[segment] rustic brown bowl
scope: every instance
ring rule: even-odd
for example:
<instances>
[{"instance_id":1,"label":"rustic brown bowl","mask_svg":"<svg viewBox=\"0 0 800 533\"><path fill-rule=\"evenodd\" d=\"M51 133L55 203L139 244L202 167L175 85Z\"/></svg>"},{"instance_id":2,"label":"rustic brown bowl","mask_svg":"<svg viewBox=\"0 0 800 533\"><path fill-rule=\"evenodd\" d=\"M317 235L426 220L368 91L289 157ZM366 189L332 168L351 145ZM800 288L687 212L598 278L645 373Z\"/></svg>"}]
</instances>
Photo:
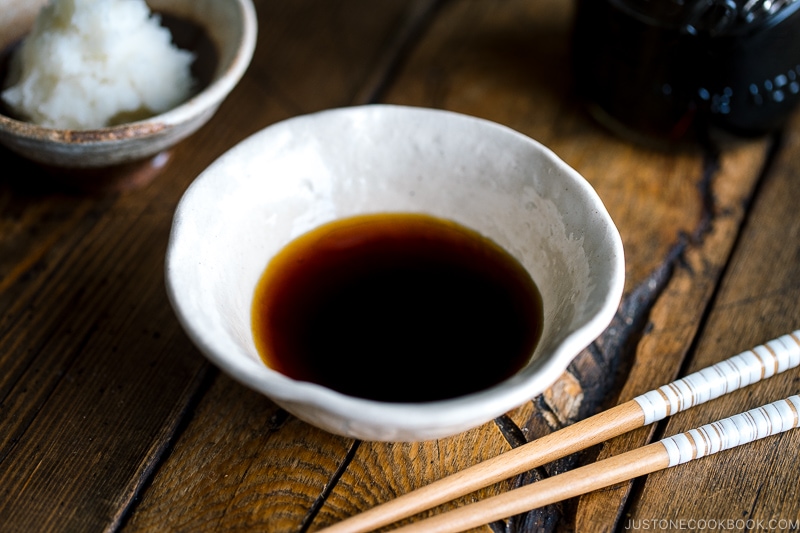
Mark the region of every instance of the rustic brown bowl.
<instances>
[{"instance_id":1,"label":"rustic brown bowl","mask_svg":"<svg viewBox=\"0 0 800 533\"><path fill-rule=\"evenodd\" d=\"M255 45L257 30L256 13L250 0L147 0L148 6L162 17L162 22L172 30L176 45L196 53L193 75L199 80L199 89L187 101L164 113L139 121L103 128L87 130L54 129L19 120L0 108L0 143L21 156L65 175L91 180L105 180L117 170L130 171L137 165L163 161L159 155L194 132L207 122L240 79L250 62ZM40 9L46 2L42 0L9 0L0 19L0 66L6 63L10 52L31 28ZM7 69L3 68L0 73L3 79Z\"/></svg>"}]
</instances>

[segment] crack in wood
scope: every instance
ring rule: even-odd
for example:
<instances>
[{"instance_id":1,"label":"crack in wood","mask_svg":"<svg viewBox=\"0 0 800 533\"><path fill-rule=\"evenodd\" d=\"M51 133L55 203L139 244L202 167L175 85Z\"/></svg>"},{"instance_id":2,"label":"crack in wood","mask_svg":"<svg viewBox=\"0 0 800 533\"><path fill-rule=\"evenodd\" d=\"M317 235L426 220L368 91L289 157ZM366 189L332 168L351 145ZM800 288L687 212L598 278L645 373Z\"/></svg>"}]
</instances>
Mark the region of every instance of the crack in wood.
<instances>
[{"instance_id":1,"label":"crack in wood","mask_svg":"<svg viewBox=\"0 0 800 533\"><path fill-rule=\"evenodd\" d=\"M678 266L686 267L685 254L689 245L699 245L712 228L715 216L714 201L711 184L720 167L719 152L715 150L706 150L702 176L697 188L701 197L702 212L692 233L680 233L662 262L637 286L623 299L618 311L605 331L570 364L566 372L580 384L584 397L576 412L559 412L559 406L541 396L537 403L543 414L554 431L591 415L618 402L616 397L610 397L610 393L621 389L621 384L629 373L638 343L651 327L648 319L653 306L668 284ZM565 507L552 505L539 509L534 509L510 521L508 531L523 532L554 532L565 514ZM597 451L588 450L569 456L519 476L518 484L526 484L559 472L571 469L595 456ZM514 447L513 435L525 433L515 424L513 428L504 423L498 425L509 443Z\"/></svg>"},{"instance_id":2,"label":"crack in wood","mask_svg":"<svg viewBox=\"0 0 800 533\"><path fill-rule=\"evenodd\" d=\"M601 335L579 358L592 361L589 369L606 367L607 372L591 372L593 379L588 379L581 361L573 361L567 371L582 385L585 400L581 405L575 418L567 420L567 425L593 414L609 402L609 392L619 390L618 383L627 375L636 346L648 327L649 312L671 277L674 267L686 248L686 239L680 239L670 251L665 261L624 299L617 313L609 326ZM565 513L563 506L552 505L526 512L511 523L510 532L550 532L555 531ZM596 453L584 451L561 459L522 475L519 484L526 484L559 472L569 470L593 457ZM548 411L557 416L549 405ZM561 429L555 426L553 430Z\"/></svg>"},{"instance_id":3,"label":"crack in wood","mask_svg":"<svg viewBox=\"0 0 800 533\"><path fill-rule=\"evenodd\" d=\"M158 470L171 454L180 437L187 428L192 418L192 414L220 374L220 369L208 363L200 368L195 378L194 394L190 395L190 400L176 417L171 418L175 422L164 432L170 437L160 442L152 455L151 459L142 472L135 487L132 488L130 497L126 499L126 504L119 509L113 520L105 530L110 533L122 531L139 504L141 497L150 487Z\"/></svg>"},{"instance_id":4,"label":"crack in wood","mask_svg":"<svg viewBox=\"0 0 800 533\"><path fill-rule=\"evenodd\" d=\"M420 37L434 19L437 12L447 0L418 0L412 6L404 24L395 35L367 81L362 85L362 89L354 98L355 104L373 104L379 102L390 85L414 46L420 41Z\"/></svg>"},{"instance_id":5,"label":"crack in wood","mask_svg":"<svg viewBox=\"0 0 800 533\"><path fill-rule=\"evenodd\" d=\"M92 324L76 344L75 349L65 355L59 369L54 373L55 377L43 386L36 398L36 404L26 412L24 418L17 428L16 435L11 436L6 447L0 449L0 465L11 454L19 441L39 414L41 410L47 403L63 379L75 365L81 353L99 329L98 324ZM24 370L27 372L29 368L34 368L37 363L36 358L31 358ZM6 398L0 398L0 409L4 408L3 404ZM7 396L12 394L15 390L9 389ZM52 336L44 337L45 342Z\"/></svg>"},{"instance_id":6,"label":"crack in wood","mask_svg":"<svg viewBox=\"0 0 800 533\"><path fill-rule=\"evenodd\" d=\"M504 414L494 420L495 424L503 435L506 441L514 448L515 448L527 443L524 433L518 425L506 414Z\"/></svg>"},{"instance_id":7,"label":"crack in wood","mask_svg":"<svg viewBox=\"0 0 800 533\"><path fill-rule=\"evenodd\" d=\"M362 441L358 440L354 440L347 453L344 458L330 478L328 482L309 509L301 523L298 533L306 533L322 507L346 470L354 458L359 447Z\"/></svg>"},{"instance_id":8,"label":"crack in wood","mask_svg":"<svg viewBox=\"0 0 800 533\"><path fill-rule=\"evenodd\" d=\"M268 423L267 432L273 432L278 431L291 417L290 413L289 413L283 409L278 409L269 419Z\"/></svg>"},{"instance_id":9,"label":"crack in wood","mask_svg":"<svg viewBox=\"0 0 800 533\"><path fill-rule=\"evenodd\" d=\"M488 525L491 530L495 533L505 533L507 530L507 526L505 521L496 521L498 522L493 522L489 524Z\"/></svg>"}]
</instances>

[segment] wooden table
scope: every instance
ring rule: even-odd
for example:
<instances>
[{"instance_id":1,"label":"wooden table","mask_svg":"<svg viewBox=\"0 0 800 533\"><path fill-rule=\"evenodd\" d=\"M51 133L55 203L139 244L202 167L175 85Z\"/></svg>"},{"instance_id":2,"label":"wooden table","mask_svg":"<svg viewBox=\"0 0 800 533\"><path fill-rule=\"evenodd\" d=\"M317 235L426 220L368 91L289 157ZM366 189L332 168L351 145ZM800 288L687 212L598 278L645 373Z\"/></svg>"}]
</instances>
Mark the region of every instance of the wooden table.
<instances>
[{"instance_id":1,"label":"wooden table","mask_svg":"<svg viewBox=\"0 0 800 533\"><path fill-rule=\"evenodd\" d=\"M317 529L633 397L670 380L796 329L800 312L800 222L797 189L800 167L800 117L795 117L782 134L709 150L658 151L627 143L593 122L572 95L568 52L573 3L562 0L380 0L258 0L260 39L248 73L208 125L172 151L165 170L152 182L134 189L90 194L40 184L41 171L3 150L0 158L0 531L237 531L302 532ZM616 319L547 392L494 421L446 440L415 443L370 443L337 437L306 425L212 367L188 340L168 305L163 282L163 260L174 207L191 181L217 157L250 134L282 119L327 108L377 102L444 108L500 122L543 142L592 182L622 233L627 259L625 295ZM481 528L486 532L676 530L693 521L736 526L800 528L800 431L794 431ZM467 503L792 394L800 389L798 369L461 499Z\"/></svg>"}]
</instances>

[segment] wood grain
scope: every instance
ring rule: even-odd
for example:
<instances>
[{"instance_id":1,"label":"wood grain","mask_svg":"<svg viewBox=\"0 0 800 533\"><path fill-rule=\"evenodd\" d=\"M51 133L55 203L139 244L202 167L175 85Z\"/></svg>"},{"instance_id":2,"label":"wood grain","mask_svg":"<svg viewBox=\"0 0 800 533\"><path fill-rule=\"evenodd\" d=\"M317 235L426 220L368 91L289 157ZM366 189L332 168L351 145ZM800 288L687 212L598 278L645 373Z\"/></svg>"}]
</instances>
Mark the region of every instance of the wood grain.
<instances>
[{"instance_id":1,"label":"wood grain","mask_svg":"<svg viewBox=\"0 0 800 533\"><path fill-rule=\"evenodd\" d=\"M301 520L311 509L318 494L322 493L331 473L346 456L352 442L328 435L289 416L260 394L247 390L223 375L219 374L192 416L192 420L165 464L159 471L134 514L125 526L125 531L211 531L252 529L274 531L296 531Z\"/></svg>"},{"instance_id":2,"label":"wood grain","mask_svg":"<svg viewBox=\"0 0 800 533\"><path fill-rule=\"evenodd\" d=\"M558 428L672 379L679 372L743 221L745 209L765 162L769 146L765 140L729 146L718 155L695 150L664 152L634 145L610 135L589 119L571 93L569 72L562 67L568 62L571 13L561 3L504 1L501 8L476 1L449 2L385 96L392 103L439 106L501 122L545 143L589 180L604 200L622 235L627 255L625 300L616 321L595 345L579 356L562 379L536 402L533 416L526 408L512 415L529 440ZM571 527L569 504L515 519L519 529ZM624 505L624 494L581 511L578 530L593 523L614 524ZM568 469L592 456L569 457L530 474L531 480ZM634 444L616 450L629 449L649 441L651 435L646 430L629 436Z\"/></svg>"},{"instance_id":3,"label":"wood grain","mask_svg":"<svg viewBox=\"0 0 800 533\"><path fill-rule=\"evenodd\" d=\"M509 447L494 424L487 424L450 438L416 443L362 443L352 461L327 499L311 529L316 530L323 525L335 522L420 487L422 483L441 478L507 451ZM420 514L417 518L437 513L505 491L513 486L507 481L474 492Z\"/></svg>"},{"instance_id":4,"label":"wood grain","mask_svg":"<svg viewBox=\"0 0 800 533\"><path fill-rule=\"evenodd\" d=\"M220 375L200 402L174 451L160 469L124 529L130 531L171 529L208 530L234 530L256 528L279 532L303 529L315 517L317 501L323 501L328 484L335 484L337 471L342 464L359 464L350 455L369 454L369 448L314 429L290 417L277 427L269 422L271 417L289 417L269 402ZM363 3L343 1L330 3L266 2L257 4L261 28L274 28L259 42L255 60L242 85L256 89L246 97L251 102L265 101L265 108L275 107L270 120L278 121L288 113L310 112L327 107L347 105L375 90L368 85L386 76L381 71L391 67L392 59L400 50L394 33L406 34L417 22L414 17L426 16L428 2L392 2L366 9ZM387 464L399 469L402 453L395 451L388 457L382 448L378 457L371 456L384 480ZM212 458L205 455L208 444L230 434L236 442L216 450ZM374 494L375 484L357 484L360 492L367 488L367 498ZM297 41L302 46L290 48L280 47L283 41ZM242 427L259 427L259 431L241 434ZM181 479L192 479L191 485L181 487ZM177 509L185 511L165 514L165 509ZM414 460L405 463L409 469L416 464ZM365 47L360 39L372 43Z\"/></svg>"},{"instance_id":5,"label":"wood grain","mask_svg":"<svg viewBox=\"0 0 800 533\"><path fill-rule=\"evenodd\" d=\"M451 501L479 491L485 492L485 487L499 483L545 464L641 426L645 420L643 409L635 402L628 402L555 432L460 470L412 491L407 490L381 504L374 503L361 511L324 529L325 533L363 533L427 511L436 506L452 505ZM499 515L503 518L509 515Z\"/></svg>"},{"instance_id":6,"label":"wood grain","mask_svg":"<svg viewBox=\"0 0 800 533\"><path fill-rule=\"evenodd\" d=\"M65 190L49 181L46 187L29 184L46 182L42 171L3 151L3 168L21 168L21 172L0 183L1 224L0 259L0 397L3 423L0 432L0 477L4 497L0 501L0 522L4 531L99 530L117 527L175 434L210 368L181 331L166 299L163 283L163 258L174 206L191 180L216 157L250 133L270 123L296 114L351 103L354 93L381 58L381 42L404 22L406 2L370 10L355 2L327 2L324 9L311 2L257 3L261 33L253 67L206 127L173 151L164 172L146 188L118 194L89 195ZM287 40L304 46L280 47ZM374 44L364 48L359 38Z\"/></svg>"},{"instance_id":7,"label":"wood grain","mask_svg":"<svg viewBox=\"0 0 800 533\"><path fill-rule=\"evenodd\" d=\"M732 258L688 371L717 358L719 354L744 344L796 326L800 310L800 273L797 260L800 249L796 236L800 235L800 225L795 208L779 199L793 191L798 170L797 157L800 152L800 137L797 133L796 126L789 129L775 167L766 175ZM800 452L800 435L793 432L757 443L747 449L733 450L709 468L691 464L684 469L656 474L649 477L630 514L631 519L644 517L746 519L767 522L774 519L800 520L800 475L793 462ZM743 406L753 406L797 392L800 385L800 374L796 369L724 399L672 418L663 433L670 436L701 420L728 415ZM691 497L678 497L691 486ZM663 502L674 502L667 511ZM765 269L771 274L764 278Z\"/></svg>"},{"instance_id":8,"label":"wood grain","mask_svg":"<svg viewBox=\"0 0 800 533\"><path fill-rule=\"evenodd\" d=\"M699 427L686 432L562 474L497 496L396 529L397 533L453 533L467 530L484 523L519 514L527 510L540 507L664 469L680 465L797 428L800 421L800 397L794 395ZM342 523L323 531L332 533ZM357 533L360 529L341 529ZM695 526L702 530L706 526Z\"/></svg>"},{"instance_id":9,"label":"wood grain","mask_svg":"<svg viewBox=\"0 0 800 533\"><path fill-rule=\"evenodd\" d=\"M625 382L619 392L619 401L625 401L645 391L677 377L684 359L691 356L690 351L732 249L736 242L739 228L745 218L748 199L753 193L767 154L767 145L763 142L752 145L746 145L721 154L719 170L714 174L709 193L714 201L709 210L709 225L685 243L683 248L670 266L671 273L647 317L649 323L636 347L635 355ZM576 515L576 528L590 527L594 524L605 524L603 531L610 531L619 518L631 485L623 485L583 497ZM598 460L641 446L651 440L653 427L614 439L605 444L597 455ZM733 346L730 353L717 353L720 360L747 348Z\"/></svg>"},{"instance_id":10,"label":"wood grain","mask_svg":"<svg viewBox=\"0 0 800 533\"><path fill-rule=\"evenodd\" d=\"M0 149L0 528L4 531L311 531L558 429L668 381L797 327L797 226L792 181L797 174L800 122L794 119L771 167L769 138L703 150L659 151L618 139L591 120L573 95L568 60L573 3L559 0L431 0L366 2L357 0L258 0L259 38L254 60L243 79L209 124L173 150L162 174L148 186L124 192L87 195L52 183L35 167ZM600 194L620 231L626 251L626 293L614 322L547 392L489 424L441 441L389 444L354 442L311 428L209 366L184 335L169 308L163 288L163 257L174 207L193 178L236 142L272 123L304 112L375 101L450 109L503 123L546 144L587 178ZM613 531L631 517L728 515L794 517L799 507L796 471L797 435L759 443L758 453L733 452L729 459L653 475L644 484L624 484L476 529L483 532ZM551 476L598 458L611 456L718 415L728 415L798 385L796 372L764 388L753 389L594 449L554 462L460 499L463 504Z\"/></svg>"}]
</instances>

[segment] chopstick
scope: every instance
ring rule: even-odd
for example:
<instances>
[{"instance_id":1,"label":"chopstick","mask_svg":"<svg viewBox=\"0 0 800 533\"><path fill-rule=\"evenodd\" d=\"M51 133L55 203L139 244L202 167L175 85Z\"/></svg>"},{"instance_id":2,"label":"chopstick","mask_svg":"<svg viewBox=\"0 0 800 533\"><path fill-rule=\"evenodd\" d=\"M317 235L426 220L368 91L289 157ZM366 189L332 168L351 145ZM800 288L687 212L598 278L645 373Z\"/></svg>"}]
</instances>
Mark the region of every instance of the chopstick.
<instances>
[{"instance_id":1,"label":"chopstick","mask_svg":"<svg viewBox=\"0 0 800 533\"><path fill-rule=\"evenodd\" d=\"M325 528L317 533L363 533L394 522L589 447L630 431L663 419L671 415L800 365L800 329L641 395L629 401L485 461L443 478Z\"/></svg>"},{"instance_id":2,"label":"chopstick","mask_svg":"<svg viewBox=\"0 0 800 533\"><path fill-rule=\"evenodd\" d=\"M395 530L396 533L454 533L616 484L640 476L671 467L795 428L800 424L800 396L794 396L748 411L610 458L465 506Z\"/></svg>"}]
</instances>

